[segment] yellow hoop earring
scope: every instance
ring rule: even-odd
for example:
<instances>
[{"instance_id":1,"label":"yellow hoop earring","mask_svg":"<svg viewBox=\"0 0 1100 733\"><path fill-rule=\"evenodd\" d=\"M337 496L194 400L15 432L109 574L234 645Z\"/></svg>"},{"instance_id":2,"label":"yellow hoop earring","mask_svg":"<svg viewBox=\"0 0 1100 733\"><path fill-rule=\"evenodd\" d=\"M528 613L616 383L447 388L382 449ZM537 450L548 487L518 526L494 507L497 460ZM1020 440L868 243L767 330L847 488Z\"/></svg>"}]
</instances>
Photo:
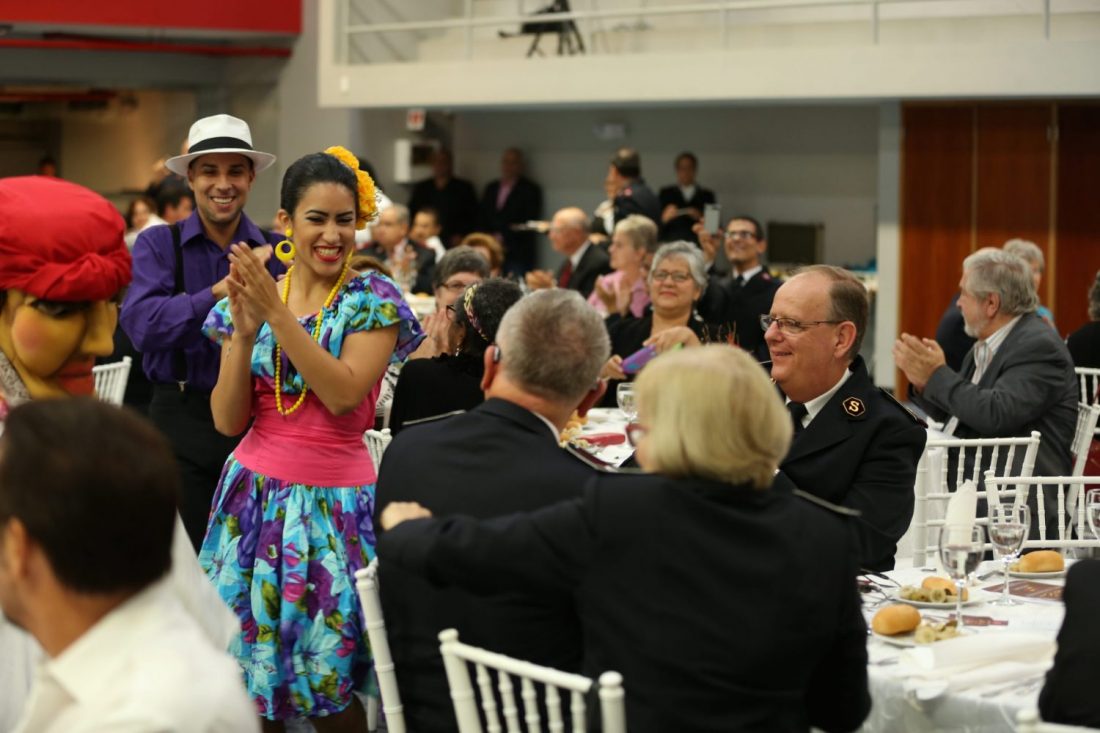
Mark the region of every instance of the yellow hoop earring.
<instances>
[{"instance_id":1,"label":"yellow hoop earring","mask_svg":"<svg viewBox=\"0 0 1100 733\"><path fill-rule=\"evenodd\" d=\"M295 248L293 242L289 240L292 235L292 231L289 226L285 231L286 238L275 245L274 252L276 257L286 266L290 266L295 257Z\"/></svg>"}]
</instances>

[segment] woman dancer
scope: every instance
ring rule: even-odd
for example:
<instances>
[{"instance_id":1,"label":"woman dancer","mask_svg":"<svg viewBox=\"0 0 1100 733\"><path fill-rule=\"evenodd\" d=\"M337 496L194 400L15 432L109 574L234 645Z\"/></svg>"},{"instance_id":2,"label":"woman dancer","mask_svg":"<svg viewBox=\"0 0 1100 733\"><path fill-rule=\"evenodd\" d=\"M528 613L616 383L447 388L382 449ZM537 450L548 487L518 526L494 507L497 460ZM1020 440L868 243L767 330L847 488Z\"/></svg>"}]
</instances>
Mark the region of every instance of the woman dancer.
<instances>
[{"instance_id":1,"label":"woman dancer","mask_svg":"<svg viewBox=\"0 0 1100 733\"><path fill-rule=\"evenodd\" d=\"M242 632L230 645L242 668L266 730L283 730L283 720L305 716L321 731L363 730L364 713L353 692L366 690L371 659L360 619L352 575L373 557L374 537L372 522L375 470L362 441L363 431L372 425L381 376L390 362L403 360L424 336L393 281L373 270L360 274L350 269L355 234L377 211L373 182L347 150L333 148L297 160L284 175L278 219L287 236L275 253L294 265L278 285L249 247L231 246L229 297L216 305L204 325L209 336L222 342L222 363L211 401L216 427L227 435L239 434L252 419L252 427L225 464L199 560L241 622Z\"/></svg>"}]
</instances>

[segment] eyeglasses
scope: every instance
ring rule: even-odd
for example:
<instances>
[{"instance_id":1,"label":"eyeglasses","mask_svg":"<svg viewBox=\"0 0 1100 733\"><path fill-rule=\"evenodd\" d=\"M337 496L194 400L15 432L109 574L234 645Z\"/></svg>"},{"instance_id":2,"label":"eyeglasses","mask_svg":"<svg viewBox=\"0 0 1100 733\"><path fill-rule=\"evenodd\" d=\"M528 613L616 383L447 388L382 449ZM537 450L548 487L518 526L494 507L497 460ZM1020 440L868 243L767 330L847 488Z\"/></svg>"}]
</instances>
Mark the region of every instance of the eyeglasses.
<instances>
[{"instance_id":1,"label":"eyeglasses","mask_svg":"<svg viewBox=\"0 0 1100 733\"><path fill-rule=\"evenodd\" d=\"M661 282L670 279L677 284L681 284L686 282L692 278L689 274L680 272L671 272L664 270L660 270L652 273L651 277L654 282Z\"/></svg>"},{"instance_id":2,"label":"eyeglasses","mask_svg":"<svg viewBox=\"0 0 1100 733\"><path fill-rule=\"evenodd\" d=\"M748 230L734 230L725 232L725 240L732 240L739 238L752 240L757 238L755 232Z\"/></svg>"},{"instance_id":3,"label":"eyeglasses","mask_svg":"<svg viewBox=\"0 0 1100 733\"><path fill-rule=\"evenodd\" d=\"M452 305L447 305L445 309L449 314L452 318L453 318L457 311L455 307L452 303Z\"/></svg>"},{"instance_id":4,"label":"eyeglasses","mask_svg":"<svg viewBox=\"0 0 1100 733\"><path fill-rule=\"evenodd\" d=\"M453 292L460 292L466 289L472 283L468 283L458 281L452 282L444 283L438 287Z\"/></svg>"},{"instance_id":5,"label":"eyeglasses","mask_svg":"<svg viewBox=\"0 0 1100 733\"><path fill-rule=\"evenodd\" d=\"M631 446L636 447L646 435L647 429L637 422L631 422L626 425L625 430L627 439Z\"/></svg>"},{"instance_id":6,"label":"eyeglasses","mask_svg":"<svg viewBox=\"0 0 1100 733\"><path fill-rule=\"evenodd\" d=\"M788 335L799 334L804 332L808 329L813 326L824 324L837 324L845 322L843 321L834 320L800 321L791 318L773 317L763 313L760 317L760 323L761 327L765 332L774 323L780 332Z\"/></svg>"}]
</instances>

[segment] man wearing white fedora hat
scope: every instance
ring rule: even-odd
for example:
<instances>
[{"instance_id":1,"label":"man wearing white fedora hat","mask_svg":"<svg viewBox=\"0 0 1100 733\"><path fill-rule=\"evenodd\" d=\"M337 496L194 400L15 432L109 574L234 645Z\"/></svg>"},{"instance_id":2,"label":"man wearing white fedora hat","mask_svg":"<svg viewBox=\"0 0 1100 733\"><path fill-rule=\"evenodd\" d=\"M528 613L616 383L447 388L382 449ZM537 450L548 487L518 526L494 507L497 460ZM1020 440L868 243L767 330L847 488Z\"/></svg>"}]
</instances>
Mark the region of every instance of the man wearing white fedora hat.
<instances>
[{"instance_id":1,"label":"man wearing white fedora hat","mask_svg":"<svg viewBox=\"0 0 1100 733\"><path fill-rule=\"evenodd\" d=\"M216 302L227 295L228 245L242 242L270 256L272 245L282 238L260 229L243 212L255 174L274 164L275 156L254 149L248 123L226 114L200 118L190 129L187 152L166 161L166 168L186 178L195 196L196 209L190 217L175 224L152 227L140 233L133 250L133 281L119 317L123 328L143 357L144 370L155 387L149 415L171 442L180 467L183 484L181 515L193 545L198 549L204 535L212 497L223 463L238 441L216 433L208 400L218 377L219 348L200 333L202 323ZM285 270L275 258L269 258L268 267L274 277Z\"/></svg>"}]
</instances>

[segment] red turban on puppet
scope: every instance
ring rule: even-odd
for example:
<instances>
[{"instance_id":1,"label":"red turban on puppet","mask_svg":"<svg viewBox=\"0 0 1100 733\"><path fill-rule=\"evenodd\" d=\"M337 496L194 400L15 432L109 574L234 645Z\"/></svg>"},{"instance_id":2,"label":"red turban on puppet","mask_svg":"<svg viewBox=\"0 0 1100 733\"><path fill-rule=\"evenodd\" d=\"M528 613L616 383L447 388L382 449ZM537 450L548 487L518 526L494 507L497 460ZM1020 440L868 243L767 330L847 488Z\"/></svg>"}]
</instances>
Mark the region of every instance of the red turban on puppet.
<instances>
[{"instance_id":1,"label":"red turban on puppet","mask_svg":"<svg viewBox=\"0 0 1100 733\"><path fill-rule=\"evenodd\" d=\"M106 300L120 291L131 280L131 259L123 239L124 225L122 217L112 204L99 195L81 186L56 178L29 176L0 179L0 290L17 289L41 299L64 301L89 301Z\"/></svg>"}]
</instances>

